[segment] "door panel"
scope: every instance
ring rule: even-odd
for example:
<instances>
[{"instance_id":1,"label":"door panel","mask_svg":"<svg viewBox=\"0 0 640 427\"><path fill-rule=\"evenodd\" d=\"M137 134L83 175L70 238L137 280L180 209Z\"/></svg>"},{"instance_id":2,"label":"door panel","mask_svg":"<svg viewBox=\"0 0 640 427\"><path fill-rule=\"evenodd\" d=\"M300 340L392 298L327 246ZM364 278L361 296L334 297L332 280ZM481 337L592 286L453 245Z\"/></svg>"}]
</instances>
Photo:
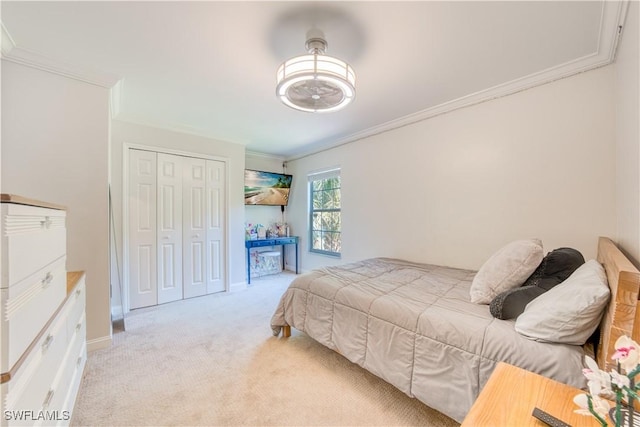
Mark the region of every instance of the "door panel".
<instances>
[{"instance_id":1,"label":"door panel","mask_svg":"<svg viewBox=\"0 0 640 427\"><path fill-rule=\"evenodd\" d=\"M129 258L130 262L129 273L129 296L131 309L149 306L157 304L156 253L156 153L138 150L129 150L129 183L128 187L129 209Z\"/></svg>"},{"instance_id":2,"label":"door panel","mask_svg":"<svg viewBox=\"0 0 640 427\"><path fill-rule=\"evenodd\" d=\"M206 172L207 180L206 184L207 194L207 209L206 213L207 223L207 293L221 292L225 290L226 273L225 268L226 263L225 260L224 244L225 234L224 229L226 209L226 172L225 163L220 161L206 160Z\"/></svg>"},{"instance_id":3,"label":"door panel","mask_svg":"<svg viewBox=\"0 0 640 427\"><path fill-rule=\"evenodd\" d=\"M183 299L182 277L182 157L161 153L157 153L158 169L157 183L158 187L158 235L158 245L160 249L158 259L158 304Z\"/></svg>"},{"instance_id":4,"label":"door panel","mask_svg":"<svg viewBox=\"0 0 640 427\"><path fill-rule=\"evenodd\" d=\"M206 253L205 249L206 239L206 161L202 159L183 157L183 235L184 247L183 258L184 298L206 295Z\"/></svg>"},{"instance_id":5,"label":"door panel","mask_svg":"<svg viewBox=\"0 0 640 427\"><path fill-rule=\"evenodd\" d=\"M134 309L225 290L226 286L226 162L133 149L129 149L129 203L129 286L130 308Z\"/></svg>"}]
</instances>

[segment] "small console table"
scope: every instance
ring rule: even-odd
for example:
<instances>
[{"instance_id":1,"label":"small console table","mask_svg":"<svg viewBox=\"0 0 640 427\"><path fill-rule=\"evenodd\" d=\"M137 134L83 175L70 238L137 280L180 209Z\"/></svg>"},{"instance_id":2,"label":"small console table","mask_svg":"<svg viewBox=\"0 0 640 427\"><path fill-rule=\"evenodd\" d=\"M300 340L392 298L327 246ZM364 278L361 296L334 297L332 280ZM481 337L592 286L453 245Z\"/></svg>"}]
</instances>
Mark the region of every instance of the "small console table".
<instances>
[{"instance_id":1,"label":"small console table","mask_svg":"<svg viewBox=\"0 0 640 427\"><path fill-rule=\"evenodd\" d=\"M249 285L251 280L250 275L250 254L251 248L273 246L282 246L282 265L283 271L285 266L285 245L289 245L291 244L295 245L295 273L298 274L298 248L299 236L292 236L290 237L277 237L264 239L250 240L245 240L245 246L247 250L247 281Z\"/></svg>"}]
</instances>

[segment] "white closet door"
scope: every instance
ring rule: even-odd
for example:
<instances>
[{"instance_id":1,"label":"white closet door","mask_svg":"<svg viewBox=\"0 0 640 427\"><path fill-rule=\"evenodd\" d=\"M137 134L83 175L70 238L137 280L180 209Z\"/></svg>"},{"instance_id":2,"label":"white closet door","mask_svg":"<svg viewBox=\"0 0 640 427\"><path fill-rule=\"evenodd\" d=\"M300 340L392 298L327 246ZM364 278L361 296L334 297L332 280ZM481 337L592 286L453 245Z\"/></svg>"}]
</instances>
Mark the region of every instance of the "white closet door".
<instances>
[{"instance_id":1,"label":"white closet door","mask_svg":"<svg viewBox=\"0 0 640 427\"><path fill-rule=\"evenodd\" d=\"M226 176L225 163L220 161L206 160L206 173L207 207L206 211L207 225L207 293L221 292L225 290L225 255L224 244L225 235L224 230L226 206L226 196L225 192L226 184Z\"/></svg>"},{"instance_id":2,"label":"white closet door","mask_svg":"<svg viewBox=\"0 0 640 427\"><path fill-rule=\"evenodd\" d=\"M156 153L138 150L129 150L129 183L128 187L129 211L129 292L131 309L149 306L157 304L156 265L157 254L156 245Z\"/></svg>"},{"instance_id":3,"label":"white closet door","mask_svg":"<svg viewBox=\"0 0 640 427\"><path fill-rule=\"evenodd\" d=\"M183 157L183 284L184 298L206 295L206 279L207 275L206 266L206 194L206 161L202 159Z\"/></svg>"},{"instance_id":4,"label":"white closet door","mask_svg":"<svg viewBox=\"0 0 640 427\"><path fill-rule=\"evenodd\" d=\"M157 157L158 161L157 165L158 205L157 213L158 217L157 237L158 251L158 304L183 299L182 274L182 160L180 156L158 153Z\"/></svg>"}]
</instances>

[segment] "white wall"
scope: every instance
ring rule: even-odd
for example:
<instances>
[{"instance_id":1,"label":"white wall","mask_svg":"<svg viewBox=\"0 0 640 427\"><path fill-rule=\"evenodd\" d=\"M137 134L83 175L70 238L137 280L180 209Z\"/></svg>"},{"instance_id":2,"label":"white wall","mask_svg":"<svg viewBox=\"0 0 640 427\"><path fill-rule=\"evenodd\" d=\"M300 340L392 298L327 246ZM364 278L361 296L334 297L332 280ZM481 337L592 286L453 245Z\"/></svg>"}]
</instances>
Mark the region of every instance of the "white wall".
<instances>
[{"instance_id":1,"label":"white wall","mask_svg":"<svg viewBox=\"0 0 640 427\"><path fill-rule=\"evenodd\" d=\"M228 278L230 286L245 284L244 256L244 214L243 189L245 154L245 147L241 145L219 141L203 137L115 120L112 120L112 146L111 154L112 164L111 175L112 183L111 187L114 212L115 227L118 244L119 257L122 275L122 248L125 242L122 230L123 164L123 148L125 143L206 155L226 158L228 173L228 192L229 212L228 216L229 262ZM114 305L120 304L117 294L114 299ZM112 262L112 272L116 272L114 266Z\"/></svg>"},{"instance_id":2,"label":"white wall","mask_svg":"<svg viewBox=\"0 0 640 427\"><path fill-rule=\"evenodd\" d=\"M2 79L2 191L67 206L67 270L86 270L87 298L87 335L90 349L110 345L111 326L109 308L108 225L107 195L109 127L109 93L107 89L3 60Z\"/></svg>"},{"instance_id":3,"label":"white wall","mask_svg":"<svg viewBox=\"0 0 640 427\"><path fill-rule=\"evenodd\" d=\"M288 162L295 181L289 217L295 230L307 230L306 186L301 184L311 170L341 165L343 214L342 260L307 253L308 237L303 233L302 268L308 270L319 266L377 256L386 256L458 267L476 269L497 249L511 240L532 237L542 238L546 251L563 246L576 247L588 258L595 256L598 235L615 236L615 133L613 105L613 67L609 66L491 101L455 111L310 156Z\"/></svg>"},{"instance_id":4,"label":"white wall","mask_svg":"<svg viewBox=\"0 0 640 427\"><path fill-rule=\"evenodd\" d=\"M639 107L640 93L639 81L640 77L640 64L639 26L640 4L636 1L630 3L622 36L618 49L615 66L615 99L616 121L617 169L617 223L618 231L617 240L628 255L640 266L640 111Z\"/></svg>"}]
</instances>

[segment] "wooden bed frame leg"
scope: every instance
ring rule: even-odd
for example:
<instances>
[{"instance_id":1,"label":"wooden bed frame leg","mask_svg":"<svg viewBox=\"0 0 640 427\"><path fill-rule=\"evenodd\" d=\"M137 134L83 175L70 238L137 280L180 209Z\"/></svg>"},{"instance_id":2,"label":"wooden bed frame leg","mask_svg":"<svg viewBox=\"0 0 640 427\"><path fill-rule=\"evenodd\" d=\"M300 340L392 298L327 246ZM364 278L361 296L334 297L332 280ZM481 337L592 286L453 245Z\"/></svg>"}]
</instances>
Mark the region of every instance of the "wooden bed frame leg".
<instances>
[{"instance_id":1,"label":"wooden bed frame leg","mask_svg":"<svg viewBox=\"0 0 640 427\"><path fill-rule=\"evenodd\" d=\"M286 338L291 336L291 327L288 325L284 325L282 329L283 337L285 337Z\"/></svg>"}]
</instances>

